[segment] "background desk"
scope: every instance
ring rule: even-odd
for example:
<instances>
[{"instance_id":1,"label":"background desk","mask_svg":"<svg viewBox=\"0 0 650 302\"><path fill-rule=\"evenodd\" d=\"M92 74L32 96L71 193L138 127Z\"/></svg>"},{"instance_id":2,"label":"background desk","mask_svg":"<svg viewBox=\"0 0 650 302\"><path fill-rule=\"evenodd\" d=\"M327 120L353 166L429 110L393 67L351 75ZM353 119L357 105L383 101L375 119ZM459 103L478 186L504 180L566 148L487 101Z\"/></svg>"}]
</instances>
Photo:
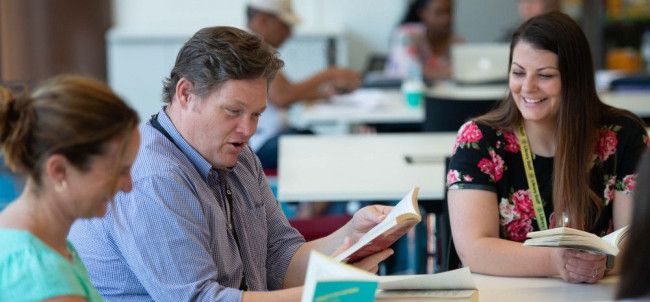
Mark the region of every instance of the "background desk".
<instances>
[{"instance_id":1,"label":"background desk","mask_svg":"<svg viewBox=\"0 0 650 302\"><path fill-rule=\"evenodd\" d=\"M289 120L292 126L298 128L309 128L319 133L327 133L342 134L351 133L355 125L366 124L424 123L427 118L423 107L408 108L400 91L395 89L390 90L378 90L383 93L382 102L376 106L365 106L347 103L327 102L321 102L309 104L297 104L290 109ZM430 99L443 99L467 102L475 100L499 100L505 97L508 91L506 85L459 86L449 82L442 82L427 91L426 96ZM642 92L601 92L600 96L605 103L628 110L643 118L650 118L650 95Z\"/></svg>"},{"instance_id":2,"label":"background desk","mask_svg":"<svg viewBox=\"0 0 650 302\"><path fill-rule=\"evenodd\" d=\"M455 141L456 133L445 133L423 134L389 134L333 136L310 136L294 135L281 137L279 147L278 194L279 199L285 201L304 201L325 200L336 201L359 200L382 201L399 200L414 186L420 186L420 200L441 200L444 195L444 158L450 154ZM405 155L421 155L435 160L432 162L410 164L405 161Z\"/></svg>"},{"instance_id":3,"label":"background desk","mask_svg":"<svg viewBox=\"0 0 650 302\"><path fill-rule=\"evenodd\" d=\"M539 302L559 302L566 301L570 302L581 301L612 301L614 296L618 277L608 277L600 281L596 284L571 284L555 278L519 278L499 277L477 274L473 274L473 278L479 291L479 301L491 301L508 302L512 301Z\"/></svg>"},{"instance_id":4,"label":"background desk","mask_svg":"<svg viewBox=\"0 0 650 302\"><path fill-rule=\"evenodd\" d=\"M316 103L300 103L292 106L289 112L289 121L292 126L298 128L309 128L318 133L320 132L340 134L351 133L355 125L375 123L382 124L411 123L421 123L424 119L424 112L420 107L412 108L408 107L405 102L403 96L399 90L391 89L387 90L371 89L381 94L381 100L372 106L365 106L358 103L342 102L325 102L321 101Z\"/></svg>"}]
</instances>

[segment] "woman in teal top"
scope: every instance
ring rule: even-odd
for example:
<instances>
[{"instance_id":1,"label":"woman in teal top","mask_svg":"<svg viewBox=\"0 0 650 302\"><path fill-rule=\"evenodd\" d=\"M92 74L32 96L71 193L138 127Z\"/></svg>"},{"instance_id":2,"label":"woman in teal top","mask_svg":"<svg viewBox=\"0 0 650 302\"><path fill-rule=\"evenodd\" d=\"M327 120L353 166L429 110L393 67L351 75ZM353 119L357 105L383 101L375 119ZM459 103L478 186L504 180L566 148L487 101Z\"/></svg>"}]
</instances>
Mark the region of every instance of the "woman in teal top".
<instances>
[{"instance_id":1,"label":"woman in teal top","mask_svg":"<svg viewBox=\"0 0 650 302\"><path fill-rule=\"evenodd\" d=\"M74 219L100 217L105 214L107 205L117 191L131 191L130 168L139 147L138 115L103 83L77 76L61 76L47 81L29 96L16 98L6 89L0 87L0 143L7 165L14 171L25 175L26 181L22 194L0 214L0 301L104 301L91 283L86 270L74 248L66 239Z\"/></svg>"}]
</instances>

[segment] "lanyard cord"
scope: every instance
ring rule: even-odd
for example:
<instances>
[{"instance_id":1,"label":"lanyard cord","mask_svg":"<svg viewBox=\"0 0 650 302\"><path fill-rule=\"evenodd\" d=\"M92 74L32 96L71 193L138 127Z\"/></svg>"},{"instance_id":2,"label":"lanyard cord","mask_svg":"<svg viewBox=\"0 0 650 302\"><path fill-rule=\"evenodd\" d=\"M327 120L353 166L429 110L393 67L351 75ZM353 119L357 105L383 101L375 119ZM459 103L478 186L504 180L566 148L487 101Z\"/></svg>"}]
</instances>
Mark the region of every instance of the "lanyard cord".
<instances>
[{"instance_id":1,"label":"lanyard cord","mask_svg":"<svg viewBox=\"0 0 650 302\"><path fill-rule=\"evenodd\" d=\"M523 123L522 123L517 126L515 133L520 146L523 163L525 170L526 177L532 200L536 219L539 230L544 230L548 229L547 221L545 216L544 209L535 173L533 162L532 154L528 139L526 135Z\"/></svg>"},{"instance_id":2,"label":"lanyard cord","mask_svg":"<svg viewBox=\"0 0 650 302\"><path fill-rule=\"evenodd\" d=\"M225 210L227 218L228 228L232 233L238 250L243 263L243 257L241 257L241 250L239 242L237 233L233 226L233 201L232 192L225 178L226 177L221 177L224 173L219 173L221 180L225 187L227 203L225 205ZM180 149L178 145L174 141L171 136L161 125L158 120L158 114L153 114L150 119L150 124L170 141L178 148ZM239 288L241 290L248 290L245 278L245 274L242 270L242 277Z\"/></svg>"}]
</instances>

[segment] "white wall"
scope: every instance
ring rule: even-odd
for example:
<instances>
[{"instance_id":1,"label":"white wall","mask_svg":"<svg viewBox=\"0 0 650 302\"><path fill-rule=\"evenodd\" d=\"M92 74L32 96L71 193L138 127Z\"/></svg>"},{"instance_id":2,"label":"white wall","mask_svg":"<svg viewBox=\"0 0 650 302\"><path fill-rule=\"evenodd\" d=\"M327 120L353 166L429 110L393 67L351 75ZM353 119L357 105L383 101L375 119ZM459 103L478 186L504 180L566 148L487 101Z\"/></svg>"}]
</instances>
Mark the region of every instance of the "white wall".
<instances>
[{"instance_id":1,"label":"white wall","mask_svg":"<svg viewBox=\"0 0 650 302\"><path fill-rule=\"evenodd\" d=\"M114 0L114 27L108 35L108 79L111 86L134 106L144 120L159 109L162 83L163 78L169 74L176 54L181 45L197 30L205 26L225 25L245 27L245 0ZM301 79L326 66L323 45L326 37L318 33L335 34L337 38L337 62L362 71L370 53L387 53L389 37L405 10L407 0L294 0L294 8L304 21L296 29L296 34L280 51L281 56L286 62L285 69L286 75L295 80ZM454 25L457 32L469 42L493 41L502 35L505 28L517 22L514 0L456 0Z\"/></svg>"},{"instance_id":2,"label":"white wall","mask_svg":"<svg viewBox=\"0 0 650 302\"><path fill-rule=\"evenodd\" d=\"M343 31L347 34L349 45L349 58L350 66L359 70L364 67L369 52L387 52L389 35L403 14L407 1L403 0L294 0L294 8L304 21L295 29L299 33L303 31ZM245 23L244 9L246 0L114 0L114 24L123 30L155 35L167 33L180 33L189 35L204 26L227 25L243 27ZM517 22L517 14L515 10L515 0L457 0L455 6L456 14L455 29L470 42L477 41L492 41L501 36L505 28Z\"/></svg>"},{"instance_id":3,"label":"white wall","mask_svg":"<svg viewBox=\"0 0 650 302\"><path fill-rule=\"evenodd\" d=\"M516 7L516 0L456 0L455 5L455 14L454 25L456 30L469 42L491 42L499 40L507 30L515 27L520 21Z\"/></svg>"}]
</instances>

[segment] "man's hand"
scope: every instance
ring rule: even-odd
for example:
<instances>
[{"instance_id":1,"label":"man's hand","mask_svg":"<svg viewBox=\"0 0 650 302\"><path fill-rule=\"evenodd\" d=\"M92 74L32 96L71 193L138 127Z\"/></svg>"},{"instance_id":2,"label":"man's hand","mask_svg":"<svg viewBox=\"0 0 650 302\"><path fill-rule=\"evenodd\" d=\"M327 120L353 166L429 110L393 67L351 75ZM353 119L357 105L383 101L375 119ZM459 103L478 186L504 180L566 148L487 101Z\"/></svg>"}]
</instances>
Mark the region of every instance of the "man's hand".
<instances>
[{"instance_id":1,"label":"man's hand","mask_svg":"<svg viewBox=\"0 0 650 302\"><path fill-rule=\"evenodd\" d=\"M372 228L378 224L383 221L388 213L392 210L392 206L374 205L370 205L372 206L367 206L357 211L354 215L350 223L348 224L350 228L347 235L350 239L352 243L354 243L367 232Z\"/></svg>"},{"instance_id":2,"label":"man's hand","mask_svg":"<svg viewBox=\"0 0 650 302\"><path fill-rule=\"evenodd\" d=\"M379 264L395 252L389 248L379 252L368 256L361 260L355 263L352 263L352 265L363 270L376 274L378 272ZM330 256L335 257L353 245L353 243L349 237L345 237L343 244Z\"/></svg>"},{"instance_id":3,"label":"man's hand","mask_svg":"<svg viewBox=\"0 0 650 302\"><path fill-rule=\"evenodd\" d=\"M326 80L320 84L320 90L324 97L329 97L338 94L351 92L361 85L361 76L358 72L351 69L334 67L327 69L322 73Z\"/></svg>"}]
</instances>

